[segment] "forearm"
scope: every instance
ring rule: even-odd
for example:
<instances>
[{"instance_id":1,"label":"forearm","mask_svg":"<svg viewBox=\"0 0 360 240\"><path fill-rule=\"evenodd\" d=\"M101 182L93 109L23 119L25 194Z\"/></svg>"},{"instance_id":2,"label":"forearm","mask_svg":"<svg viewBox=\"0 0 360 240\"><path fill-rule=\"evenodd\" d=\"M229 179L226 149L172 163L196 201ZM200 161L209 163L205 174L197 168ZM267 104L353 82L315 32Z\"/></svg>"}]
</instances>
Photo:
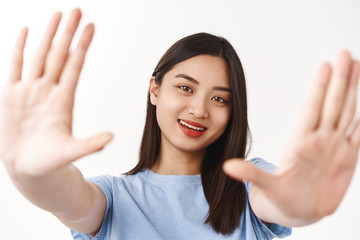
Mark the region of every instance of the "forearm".
<instances>
[{"instance_id":1,"label":"forearm","mask_svg":"<svg viewBox=\"0 0 360 240\"><path fill-rule=\"evenodd\" d=\"M252 186L250 191L249 198L251 207L257 217L261 219L263 222L274 223L284 226L289 227L299 227L308 225L320 220L322 218L314 214L309 214L306 216L292 216L283 212L283 211L270 201L268 197L260 190L256 186Z\"/></svg>"},{"instance_id":2,"label":"forearm","mask_svg":"<svg viewBox=\"0 0 360 240\"><path fill-rule=\"evenodd\" d=\"M74 165L70 164L43 176L26 176L17 174L12 170L8 168L9 175L17 188L27 199L37 206L45 210L50 212L54 215L64 224L75 231L82 232L92 233L96 232L101 224L105 210L106 203L103 195L100 189L93 184L85 180L81 172Z\"/></svg>"},{"instance_id":3,"label":"forearm","mask_svg":"<svg viewBox=\"0 0 360 240\"><path fill-rule=\"evenodd\" d=\"M87 185L88 184L79 170L73 165L70 164L42 176L30 176L17 173L11 169L8 168L9 174L13 182L20 192L31 202L37 206L58 216L67 216L71 218L75 218L82 215L81 210L87 208L83 205L86 204L83 199L86 199L86 195L90 195Z\"/></svg>"}]
</instances>

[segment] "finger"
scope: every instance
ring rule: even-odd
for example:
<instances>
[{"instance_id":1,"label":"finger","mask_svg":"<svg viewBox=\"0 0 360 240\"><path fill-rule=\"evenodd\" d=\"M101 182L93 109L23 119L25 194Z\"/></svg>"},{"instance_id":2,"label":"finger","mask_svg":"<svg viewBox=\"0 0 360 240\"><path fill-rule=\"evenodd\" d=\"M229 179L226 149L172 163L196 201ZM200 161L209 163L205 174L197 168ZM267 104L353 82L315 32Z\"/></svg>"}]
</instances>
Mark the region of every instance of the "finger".
<instances>
[{"instance_id":1,"label":"finger","mask_svg":"<svg viewBox=\"0 0 360 240\"><path fill-rule=\"evenodd\" d=\"M323 63L320 67L316 75L312 88L303 108L299 123L299 127L300 131L311 131L315 129L319 125L321 114L321 110L323 106L324 101L329 82L330 82L331 71L331 67L329 63Z\"/></svg>"},{"instance_id":2,"label":"finger","mask_svg":"<svg viewBox=\"0 0 360 240\"><path fill-rule=\"evenodd\" d=\"M65 63L68 56L68 52L74 35L79 24L81 16L81 12L80 9L74 9L71 14L66 26L64 32L59 41L59 42L50 53L46 63L45 70L46 80L56 83L58 80L63 69Z\"/></svg>"},{"instance_id":3,"label":"finger","mask_svg":"<svg viewBox=\"0 0 360 240\"><path fill-rule=\"evenodd\" d=\"M23 60L23 53L25 45L28 32L28 30L25 26L20 32L16 41L11 63L9 75L9 83L15 83L21 80L22 76Z\"/></svg>"},{"instance_id":4,"label":"finger","mask_svg":"<svg viewBox=\"0 0 360 240\"><path fill-rule=\"evenodd\" d=\"M68 163L72 162L92 153L97 152L103 149L113 138L113 137L112 133L108 132L104 132L96 135L92 137L82 140L75 140L67 146L67 148L65 152L69 153L69 155L64 157L70 162Z\"/></svg>"},{"instance_id":5,"label":"finger","mask_svg":"<svg viewBox=\"0 0 360 240\"><path fill-rule=\"evenodd\" d=\"M74 94L83 65L87 51L92 39L94 32L94 25L89 23L85 28L77 46L67 62L60 80L60 84L64 87L72 94Z\"/></svg>"},{"instance_id":6,"label":"finger","mask_svg":"<svg viewBox=\"0 0 360 240\"><path fill-rule=\"evenodd\" d=\"M61 18L61 12L58 12L54 13L47 28L45 32L45 34L37 50L33 60L29 77L30 80L36 79L42 76L44 72L45 65L46 59L54 37L57 31Z\"/></svg>"},{"instance_id":7,"label":"finger","mask_svg":"<svg viewBox=\"0 0 360 240\"><path fill-rule=\"evenodd\" d=\"M331 79L330 84L328 90L326 94L321 120L320 127L327 129L333 129L336 125L344 103L344 97L348 82L349 72L351 64L351 58L350 53L346 51L342 51L339 56L337 64L335 68L333 77Z\"/></svg>"},{"instance_id":8,"label":"finger","mask_svg":"<svg viewBox=\"0 0 360 240\"><path fill-rule=\"evenodd\" d=\"M355 146L358 148L360 147L360 120L359 118L356 122L354 129L353 128L352 132L349 137L350 138L350 142Z\"/></svg>"},{"instance_id":9,"label":"finger","mask_svg":"<svg viewBox=\"0 0 360 240\"><path fill-rule=\"evenodd\" d=\"M270 174L263 171L257 167L255 165L245 161L237 159L231 159L224 162L223 168L224 172L232 178L239 181L244 181L251 182L261 188L264 189L268 188L272 183L273 179Z\"/></svg>"},{"instance_id":10,"label":"finger","mask_svg":"<svg viewBox=\"0 0 360 240\"><path fill-rule=\"evenodd\" d=\"M358 82L360 71L360 63L356 61L353 61L351 69L349 87L346 96L346 98L342 113L339 121L338 128L340 130L346 133L346 132L353 120L356 110L356 102L357 96Z\"/></svg>"}]
</instances>

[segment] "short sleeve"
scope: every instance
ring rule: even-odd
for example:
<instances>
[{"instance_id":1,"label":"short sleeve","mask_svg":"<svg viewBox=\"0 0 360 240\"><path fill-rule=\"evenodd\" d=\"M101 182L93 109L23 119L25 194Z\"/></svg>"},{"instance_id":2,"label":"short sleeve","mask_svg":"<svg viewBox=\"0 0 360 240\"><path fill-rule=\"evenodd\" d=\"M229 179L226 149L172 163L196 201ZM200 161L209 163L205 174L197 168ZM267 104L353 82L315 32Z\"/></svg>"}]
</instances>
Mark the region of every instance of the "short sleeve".
<instances>
[{"instance_id":1,"label":"short sleeve","mask_svg":"<svg viewBox=\"0 0 360 240\"><path fill-rule=\"evenodd\" d=\"M113 180L111 176L107 175L104 175L95 177L87 178L86 179L86 180L95 184L101 189L104 194L106 201L106 208L104 218L98 234L93 238L90 234L86 233L79 233L72 230L71 229L71 234L74 240L101 240L106 239L106 231L109 224L110 224L109 221L111 221L113 198L112 189Z\"/></svg>"},{"instance_id":2,"label":"short sleeve","mask_svg":"<svg viewBox=\"0 0 360 240\"><path fill-rule=\"evenodd\" d=\"M264 239L283 238L288 236L292 234L292 229L284 226L273 223L270 223L270 226L268 227L264 224L262 222L255 214L252 210L249 202L250 209L251 221L254 229L259 239ZM276 167L271 163L267 162L264 160L260 158L254 158L249 161L250 162L266 172L270 172L274 171ZM249 182L245 182L245 186L248 194L249 194L252 184L252 183Z\"/></svg>"}]
</instances>

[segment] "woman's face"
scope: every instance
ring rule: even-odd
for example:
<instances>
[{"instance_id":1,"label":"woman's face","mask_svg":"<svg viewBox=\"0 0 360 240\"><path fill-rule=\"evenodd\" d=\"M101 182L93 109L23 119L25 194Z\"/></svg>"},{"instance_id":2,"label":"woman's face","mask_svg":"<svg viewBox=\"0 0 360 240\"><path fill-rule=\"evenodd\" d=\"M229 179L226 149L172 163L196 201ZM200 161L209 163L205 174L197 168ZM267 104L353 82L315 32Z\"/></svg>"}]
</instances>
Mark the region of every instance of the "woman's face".
<instances>
[{"instance_id":1,"label":"woman's face","mask_svg":"<svg viewBox=\"0 0 360 240\"><path fill-rule=\"evenodd\" d=\"M177 64L168 72L164 76L161 86L156 85L154 79L151 80L150 88L151 98L151 103L156 106L156 114L158 123L161 130L161 141L163 147L170 146L182 151L189 152L195 152L202 151L222 135L228 123L231 113L231 92L227 64L222 58L208 55L198 55Z\"/></svg>"}]
</instances>

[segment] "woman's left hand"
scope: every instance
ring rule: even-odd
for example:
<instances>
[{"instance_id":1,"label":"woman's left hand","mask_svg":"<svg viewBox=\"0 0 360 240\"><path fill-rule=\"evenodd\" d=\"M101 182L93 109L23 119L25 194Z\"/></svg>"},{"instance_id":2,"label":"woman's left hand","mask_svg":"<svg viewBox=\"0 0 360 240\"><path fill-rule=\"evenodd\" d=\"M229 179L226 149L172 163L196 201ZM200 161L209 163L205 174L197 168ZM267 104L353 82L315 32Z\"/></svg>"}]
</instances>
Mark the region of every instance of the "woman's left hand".
<instances>
[{"instance_id":1,"label":"woman's left hand","mask_svg":"<svg viewBox=\"0 0 360 240\"><path fill-rule=\"evenodd\" d=\"M311 93L307 100L297 128L287 146L279 165L273 173L265 173L250 163L237 159L227 161L224 165L224 171L234 179L252 182L253 186L250 192L250 202L256 215L264 221L277 223L288 226L300 226L310 224L334 212L342 200L351 181L358 158L360 142L360 120L354 121L355 116L357 91L360 68L360 63L352 58L349 52L343 50L334 69L327 62L321 66Z\"/></svg>"}]
</instances>

